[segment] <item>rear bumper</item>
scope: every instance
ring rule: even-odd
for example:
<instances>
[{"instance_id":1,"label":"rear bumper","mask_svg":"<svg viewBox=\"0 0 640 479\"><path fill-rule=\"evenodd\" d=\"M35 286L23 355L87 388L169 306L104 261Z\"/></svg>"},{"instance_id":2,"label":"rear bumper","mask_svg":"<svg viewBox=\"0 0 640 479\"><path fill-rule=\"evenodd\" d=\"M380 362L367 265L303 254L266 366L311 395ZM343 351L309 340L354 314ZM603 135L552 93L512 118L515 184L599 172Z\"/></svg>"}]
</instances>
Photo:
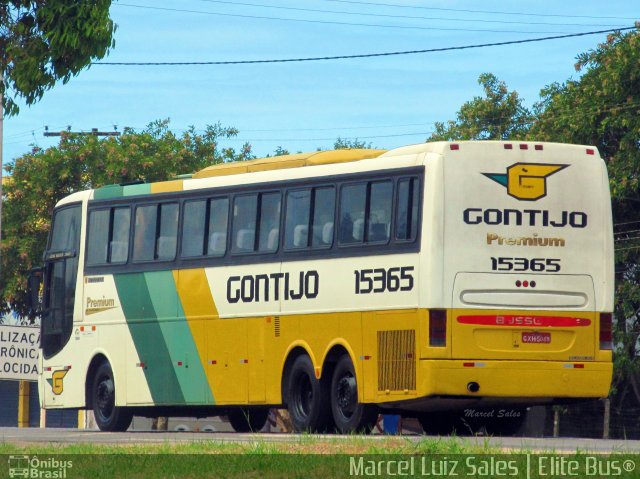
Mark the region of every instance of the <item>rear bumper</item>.
<instances>
[{"instance_id":1,"label":"rear bumper","mask_svg":"<svg viewBox=\"0 0 640 479\"><path fill-rule=\"evenodd\" d=\"M418 360L416 391L390 392L379 391L377 400L381 403L391 403L395 406L402 407L404 402L411 409L434 409L428 405L445 410L447 403L505 403L529 405L559 402L577 399L601 398L608 396L612 377L612 362L581 362L582 368L574 368L574 362L528 361L502 361ZM467 389L468 383L476 382L480 388L473 394ZM474 367L464 366L473 363Z\"/></svg>"}]
</instances>

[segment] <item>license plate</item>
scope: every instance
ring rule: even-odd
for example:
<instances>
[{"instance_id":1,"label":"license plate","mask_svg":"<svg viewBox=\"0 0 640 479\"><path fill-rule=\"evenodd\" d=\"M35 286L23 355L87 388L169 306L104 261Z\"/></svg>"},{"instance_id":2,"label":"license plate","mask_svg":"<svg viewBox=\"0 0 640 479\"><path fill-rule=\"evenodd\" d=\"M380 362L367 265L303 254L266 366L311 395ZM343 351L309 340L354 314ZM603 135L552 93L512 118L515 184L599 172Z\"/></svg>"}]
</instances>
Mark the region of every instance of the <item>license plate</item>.
<instances>
[{"instance_id":1,"label":"license plate","mask_svg":"<svg viewBox=\"0 0 640 479\"><path fill-rule=\"evenodd\" d=\"M522 343L545 344L551 343L551 333L543 332L522 332Z\"/></svg>"}]
</instances>

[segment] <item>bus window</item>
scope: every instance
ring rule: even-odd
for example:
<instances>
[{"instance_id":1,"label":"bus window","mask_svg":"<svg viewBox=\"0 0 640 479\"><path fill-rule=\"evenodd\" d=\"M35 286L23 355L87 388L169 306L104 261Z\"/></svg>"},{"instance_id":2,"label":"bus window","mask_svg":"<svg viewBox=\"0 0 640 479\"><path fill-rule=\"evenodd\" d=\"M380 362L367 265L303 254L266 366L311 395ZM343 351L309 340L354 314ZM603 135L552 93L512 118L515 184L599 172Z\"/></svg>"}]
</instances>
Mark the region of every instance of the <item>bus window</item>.
<instances>
[{"instance_id":1,"label":"bus window","mask_svg":"<svg viewBox=\"0 0 640 479\"><path fill-rule=\"evenodd\" d=\"M312 230L312 248L323 248L330 247L333 243L335 204L335 187L321 187L314 189L313 213Z\"/></svg>"},{"instance_id":2,"label":"bus window","mask_svg":"<svg viewBox=\"0 0 640 479\"><path fill-rule=\"evenodd\" d=\"M225 254L226 250L228 216L229 202L228 198L219 198L210 200L209 226L208 255L221 256Z\"/></svg>"},{"instance_id":3,"label":"bus window","mask_svg":"<svg viewBox=\"0 0 640 479\"><path fill-rule=\"evenodd\" d=\"M60 209L55 216L56 225L52 232L50 241L49 252L68 252L75 251L76 246L76 242L79 237L79 231L80 223L77 217L77 212L75 208Z\"/></svg>"},{"instance_id":4,"label":"bus window","mask_svg":"<svg viewBox=\"0 0 640 479\"><path fill-rule=\"evenodd\" d=\"M308 229L310 213L311 197L311 189L291 191L287 192L287 202L285 220L285 236L284 240L286 249L292 249L296 248L307 247L308 243Z\"/></svg>"},{"instance_id":5,"label":"bus window","mask_svg":"<svg viewBox=\"0 0 640 479\"><path fill-rule=\"evenodd\" d=\"M91 265L107 263L107 247L109 239L110 209L91 211L89 218L89 236L87 252L87 263Z\"/></svg>"},{"instance_id":6,"label":"bus window","mask_svg":"<svg viewBox=\"0 0 640 479\"><path fill-rule=\"evenodd\" d=\"M374 242L388 242L390 235L391 218L392 208L392 193L393 185L391 181L371 183L370 187L369 210L367 221L368 229L366 241L371 243Z\"/></svg>"},{"instance_id":7,"label":"bus window","mask_svg":"<svg viewBox=\"0 0 640 479\"><path fill-rule=\"evenodd\" d=\"M258 251L262 252L273 252L277 250L279 241L280 209L280 193L269 193L267 194L261 194L260 211L260 221Z\"/></svg>"},{"instance_id":8,"label":"bus window","mask_svg":"<svg viewBox=\"0 0 640 479\"><path fill-rule=\"evenodd\" d=\"M185 202L184 207L181 248L181 256L186 257L195 257L203 255L204 249L204 244L206 221L206 201L203 200Z\"/></svg>"},{"instance_id":9,"label":"bus window","mask_svg":"<svg viewBox=\"0 0 640 479\"><path fill-rule=\"evenodd\" d=\"M130 210L128 206L124 208L115 208L113 211L113 219L111 236L111 240L109 246L109 262L114 263L125 263L128 258L128 253L130 229Z\"/></svg>"},{"instance_id":10,"label":"bus window","mask_svg":"<svg viewBox=\"0 0 640 479\"><path fill-rule=\"evenodd\" d=\"M232 252L237 253L250 252L254 251L255 243L255 237L257 210L257 194L234 197L234 201L232 245Z\"/></svg>"},{"instance_id":11,"label":"bus window","mask_svg":"<svg viewBox=\"0 0 640 479\"><path fill-rule=\"evenodd\" d=\"M364 239L364 228L367 184L361 184L344 186L341 190L340 207L339 240L341 244L362 243Z\"/></svg>"},{"instance_id":12,"label":"bus window","mask_svg":"<svg viewBox=\"0 0 640 479\"><path fill-rule=\"evenodd\" d=\"M398 200L395 238L398 240L414 240L416 236L418 224L418 214L419 192L418 181L415 177L408 179L403 179L398 182Z\"/></svg>"},{"instance_id":13,"label":"bus window","mask_svg":"<svg viewBox=\"0 0 640 479\"><path fill-rule=\"evenodd\" d=\"M154 259L157 215L157 205L149 205L136 208L134 237L133 254L134 261L150 261Z\"/></svg>"},{"instance_id":14,"label":"bus window","mask_svg":"<svg viewBox=\"0 0 640 479\"><path fill-rule=\"evenodd\" d=\"M156 254L155 259L162 260L170 260L175 259L177 243L178 217L179 208L177 203L160 204L160 217L159 234L156 247Z\"/></svg>"},{"instance_id":15,"label":"bus window","mask_svg":"<svg viewBox=\"0 0 640 479\"><path fill-rule=\"evenodd\" d=\"M87 264L92 265L99 265L111 263L126 263L128 256L130 221L130 211L129 207L114 208L92 211L89 216L89 234L87 250Z\"/></svg>"}]
</instances>

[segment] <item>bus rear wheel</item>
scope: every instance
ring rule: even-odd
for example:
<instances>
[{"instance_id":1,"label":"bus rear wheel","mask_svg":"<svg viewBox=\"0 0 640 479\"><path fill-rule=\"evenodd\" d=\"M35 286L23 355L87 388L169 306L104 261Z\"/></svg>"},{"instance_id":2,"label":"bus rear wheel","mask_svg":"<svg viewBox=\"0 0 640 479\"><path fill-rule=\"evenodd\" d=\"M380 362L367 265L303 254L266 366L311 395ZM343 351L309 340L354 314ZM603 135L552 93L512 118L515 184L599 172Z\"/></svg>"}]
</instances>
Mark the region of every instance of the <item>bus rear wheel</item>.
<instances>
[{"instance_id":1,"label":"bus rear wheel","mask_svg":"<svg viewBox=\"0 0 640 479\"><path fill-rule=\"evenodd\" d=\"M111 432L126 431L129 427L132 421L133 415L130 409L115 406L115 384L112 369L108 361L104 361L97 369L94 376L92 384L91 396L94 415L97 425L101 431L107 431Z\"/></svg>"},{"instance_id":2,"label":"bus rear wheel","mask_svg":"<svg viewBox=\"0 0 640 479\"><path fill-rule=\"evenodd\" d=\"M325 432L331 428L331 412L329 406L329 388L328 381L316 378L313 365L308 355L301 355L296 358L290 368L287 381L286 402L293 428L297 432Z\"/></svg>"},{"instance_id":3,"label":"bus rear wheel","mask_svg":"<svg viewBox=\"0 0 640 479\"><path fill-rule=\"evenodd\" d=\"M267 421L269 412L269 408L238 408L230 410L227 414L229 421L235 432L243 433L250 432L257 432L263 429Z\"/></svg>"},{"instance_id":4,"label":"bus rear wheel","mask_svg":"<svg viewBox=\"0 0 640 479\"><path fill-rule=\"evenodd\" d=\"M357 383L353 364L349 355L343 355L336 364L331 383L331 405L333 417L337 431L344 434L356 432L361 433L369 433L375 424L378 414L377 408L373 405L360 403L358 399Z\"/></svg>"}]
</instances>

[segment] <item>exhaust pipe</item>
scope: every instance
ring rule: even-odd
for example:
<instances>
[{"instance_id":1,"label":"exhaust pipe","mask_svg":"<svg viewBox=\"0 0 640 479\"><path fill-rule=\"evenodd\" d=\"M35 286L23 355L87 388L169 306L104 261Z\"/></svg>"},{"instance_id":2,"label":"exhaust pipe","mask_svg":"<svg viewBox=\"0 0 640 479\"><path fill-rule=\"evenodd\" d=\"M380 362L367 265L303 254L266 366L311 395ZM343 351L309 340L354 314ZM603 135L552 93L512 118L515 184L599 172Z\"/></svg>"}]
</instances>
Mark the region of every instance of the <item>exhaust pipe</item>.
<instances>
[{"instance_id":1,"label":"exhaust pipe","mask_svg":"<svg viewBox=\"0 0 640 479\"><path fill-rule=\"evenodd\" d=\"M467 390L471 393L476 393L479 391L480 387L478 383L476 382L469 382L467 385Z\"/></svg>"}]
</instances>

